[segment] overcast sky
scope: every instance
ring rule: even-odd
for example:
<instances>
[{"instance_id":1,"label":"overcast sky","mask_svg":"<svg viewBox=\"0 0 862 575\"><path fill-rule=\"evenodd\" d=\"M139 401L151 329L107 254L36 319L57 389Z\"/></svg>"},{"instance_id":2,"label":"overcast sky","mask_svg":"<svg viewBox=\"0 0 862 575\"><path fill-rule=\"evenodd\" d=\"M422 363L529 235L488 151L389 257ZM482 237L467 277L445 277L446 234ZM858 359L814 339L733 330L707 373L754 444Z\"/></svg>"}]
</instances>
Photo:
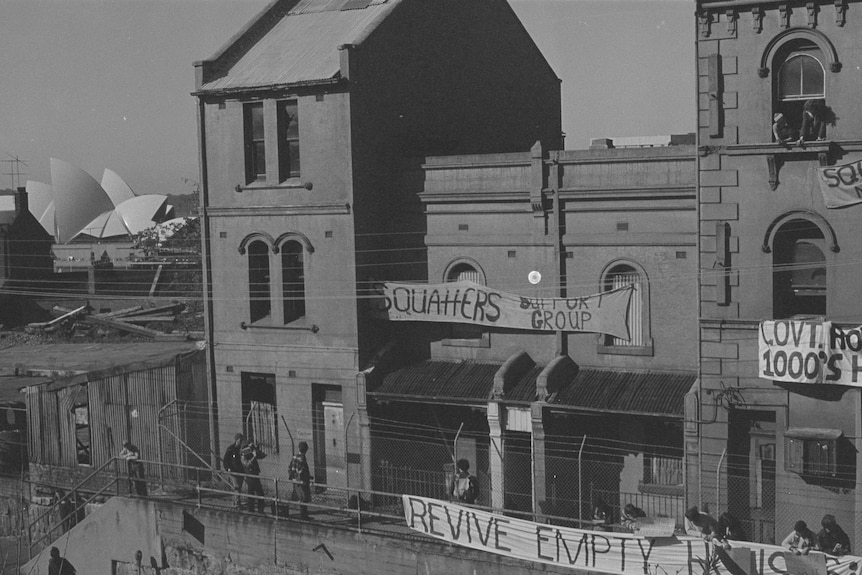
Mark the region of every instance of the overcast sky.
<instances>
[{"instance_id":1,"label":"overcast sky","mask_svg":"<svg viewBox=\"0 0 862 575\"><path fill-rule=\"evenodd\" d=\"M28 179L50 183L49 159L54 156L79 166L99 181L105 168L114 170L138 193L183 193L192 190L182 179L199 180L195 119L193 62L210 57L223 43L270 2L266 0L4 0L0 27L0 160L16 156L23 160L21 186ZM562 81L563 121L567 149L586 148L591 138L610 136L645 136L695 131L694 0L509 0ZM12 163L0 162L0 189L18 184L10 175Z\"/></svg>"}]
</instances>

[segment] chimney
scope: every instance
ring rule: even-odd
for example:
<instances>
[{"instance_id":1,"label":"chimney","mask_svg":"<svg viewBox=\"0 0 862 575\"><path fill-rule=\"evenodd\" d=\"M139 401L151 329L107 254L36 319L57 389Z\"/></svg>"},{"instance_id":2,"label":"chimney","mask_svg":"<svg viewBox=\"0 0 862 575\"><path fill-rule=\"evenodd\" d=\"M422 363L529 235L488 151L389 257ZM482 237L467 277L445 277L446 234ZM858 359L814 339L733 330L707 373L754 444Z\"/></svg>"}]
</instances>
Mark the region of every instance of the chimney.
<instances>
[{"instance_id":1,"label":"chimney","mask_svg":"<svg viewBox=\"0 0 862 575\"><path fill-rule=\"evenodd\" d=\"M607 149L613 149L614 147L613 140L609 138L596 138L591 140L589 150Z\"/></svg>"},{"instance_id":2,"label":"chimney","mask_svg":"<svg viewBox=\"0 0 862 575\"><path fill-rule=\"evenodd\" d=\"M28 199L28 195L25 187L18 187L16 191L15 198L15 206L16 216L20 214L25 213L29 210Z\"/></svg>"}]
</instances>

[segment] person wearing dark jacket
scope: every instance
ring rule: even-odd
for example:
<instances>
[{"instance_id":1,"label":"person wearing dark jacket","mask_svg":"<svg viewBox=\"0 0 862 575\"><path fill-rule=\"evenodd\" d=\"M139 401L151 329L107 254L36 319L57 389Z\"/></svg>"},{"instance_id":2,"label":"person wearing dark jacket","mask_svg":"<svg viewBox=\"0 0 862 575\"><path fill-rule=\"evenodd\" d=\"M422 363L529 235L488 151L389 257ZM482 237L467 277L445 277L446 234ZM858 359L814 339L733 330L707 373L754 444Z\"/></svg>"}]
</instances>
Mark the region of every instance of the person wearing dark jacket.
<instances>
[{"instance_id":1,"label":"person wearing dark jacket","mask_svg":"<svg viewBox=\"0 0 862 575\"><path fill-rule=\"evenodd\" d=\"M77 572L74 566L66 559L60 556L60 550L56 547L52 547L50 550L50 557L48 567L48 575L76 575Z\"/></svg>"},{"instance_id":2,"label":"person wearing dark jacket","mask_svg":"<svg viewBox=\"0 0 862 575\"><path fill-rule=\"evenodd\" d=\"M259 480L260 470L258 460L264 458L265 454L258 449L256 445L250 444L242 449L241 454L241 459L245 475L245 481L247 488L248 497L247 509L252 510L257 509L258 513L263 513L265 505L263 488L260 478Z\"/></svg>"},{"instance_id":3,"label":"person wearing dark jacket","mask_svg":"<svg viewBox=\"0 0 862 575\"><path fill-rule=\"evenodd\" d=\"M235 492L234 501L234 506L238 509L241 505L240 496L243 487L245 470L242 464L241 451L244 446L245 438L241 433L237 433L234 439L234 443L229 446L225 452L223 459L223 466L226 471L230 472Z\"/></svg>"},{"instance_id":4,"label":"person wearing dark jacket","mask_svg":"<svg viewBox=\"0 0 862 575\"><path fill-rule=\"evenodd\" d=\"M825 553L838 556L845 555L850 553L850 542L849 537L843 529L836 522L834 515L825 514L821 522L822 528L817 537L818 548Z\"/></svg>"}]
</instances>

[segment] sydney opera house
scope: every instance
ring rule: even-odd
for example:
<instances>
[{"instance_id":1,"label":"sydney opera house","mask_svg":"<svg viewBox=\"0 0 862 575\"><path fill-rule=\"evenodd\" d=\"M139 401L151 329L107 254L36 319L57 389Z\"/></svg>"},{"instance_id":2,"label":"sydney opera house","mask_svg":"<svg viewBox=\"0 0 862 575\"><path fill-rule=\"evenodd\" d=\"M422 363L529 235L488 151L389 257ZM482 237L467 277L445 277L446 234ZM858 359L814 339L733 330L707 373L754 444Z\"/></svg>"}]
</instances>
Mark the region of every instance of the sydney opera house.
<instances>
[{"instance_id":1,"label":"sydney opera house","mask_svg":"<svg viewBox=\"0 0 862 575\"><path fill-rule=\"evenodd\" d=\"M137 250L134 246L136 234L172 218L174 210L168 203L168 197L160 194L136 195L125 181L112 170L106 169L100 183L83 170L59 159L50 158L51 185L30 180L26 182L29 210L48 233L54 237L55 272L89 266L92 260L111 262L122 267L122 263L134 259Z\"/></svg>"}]
</instances>

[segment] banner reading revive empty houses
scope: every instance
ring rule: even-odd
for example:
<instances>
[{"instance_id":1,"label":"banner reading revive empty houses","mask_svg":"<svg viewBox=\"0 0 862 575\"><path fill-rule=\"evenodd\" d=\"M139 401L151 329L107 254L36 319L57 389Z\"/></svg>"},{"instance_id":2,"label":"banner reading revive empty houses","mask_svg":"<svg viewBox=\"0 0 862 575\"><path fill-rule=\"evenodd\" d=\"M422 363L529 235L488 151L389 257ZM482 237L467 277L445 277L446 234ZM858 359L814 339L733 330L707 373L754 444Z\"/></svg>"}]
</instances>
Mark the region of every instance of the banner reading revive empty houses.
<instances>
[{"instance_id":1,"label":"banner reading revive empty houses","mask_svg":"<svg viewBox=\"0 0 862 575\"><path fill-rule=\"evenodd\" d=\"M830 322L782 320L761 321L759 332L759 367L760 377L777 381L811 384L826 383L862 387L862 327L840 327Z\"/></svg>"},{"instance_id":2,"label":"banner reading revive empty houses","mask_svg":"<svg viewBox=\"0 0 862 575\"><path fill-rule=\"evenodd\" d=\"M824 202L827 208L839 208L862 203L862 160L847 164L818 168L817 170Z\"/></svg>"},{"instance_id":3,"label":"banner reading revive empty houses","mask_svg":"<svg viewBox=\"0 0 862 575\"><path fill-rule=\"evenodd\" d=\"M738 575L742 573L756 573L760 575L785 575L789 572L816 575L854 575L861 558L848 556L833 558L816 552L804 557L786 556L783 547L745 542L731 542L731 549L721 549L699 538L689 537L646 538L630 534L583 530L527 521L424 497L403 495L403 506L408 527L418 532L453 544L512 558L584 570L622 575L666 574L689 575Z\"/></svg>"},{"instance_id":4,"label":"banner reading revive empty houses","mask_svg":"<svg viewBox=\"0 0 862 575\"><path fill-rule=\"evenodd\" d=\"M591 332L608 334L625 340L629 339L627 313L633 285L586 297L558 298L536 298L512 295L467 280L436 285L385 283L377 287L381 296L377 311L390 320L464 323L507 328L544 331Z\"/></svg>"}]
</instances>

